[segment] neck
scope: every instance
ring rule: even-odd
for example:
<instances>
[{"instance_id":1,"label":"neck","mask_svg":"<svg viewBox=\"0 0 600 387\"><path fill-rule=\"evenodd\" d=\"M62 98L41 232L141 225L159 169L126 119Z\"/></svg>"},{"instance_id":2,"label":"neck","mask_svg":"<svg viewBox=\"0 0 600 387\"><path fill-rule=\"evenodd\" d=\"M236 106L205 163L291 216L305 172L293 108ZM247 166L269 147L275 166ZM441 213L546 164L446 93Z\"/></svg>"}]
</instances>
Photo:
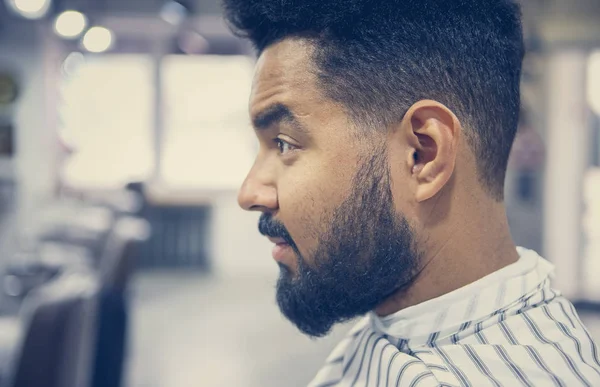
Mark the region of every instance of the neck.
<instances>
[{"instance_id":1,"label":"neck","mask_svg":"<svg viewBox=\"0 0 600 387\"><path fill-rule=\"evenodd\" d=\"M423 249L424 254L420 257L421 267L410 286L397 292L377 307L374 311L380 316L386 316L406 308L446 294L478 280L518 260L518 254L511 236L503 203L491 202L464 207L460 214L449 214L447 219L425 227L433 229ZM461 222L450 221L455 216Z\"/></svg>"}]
</instances>

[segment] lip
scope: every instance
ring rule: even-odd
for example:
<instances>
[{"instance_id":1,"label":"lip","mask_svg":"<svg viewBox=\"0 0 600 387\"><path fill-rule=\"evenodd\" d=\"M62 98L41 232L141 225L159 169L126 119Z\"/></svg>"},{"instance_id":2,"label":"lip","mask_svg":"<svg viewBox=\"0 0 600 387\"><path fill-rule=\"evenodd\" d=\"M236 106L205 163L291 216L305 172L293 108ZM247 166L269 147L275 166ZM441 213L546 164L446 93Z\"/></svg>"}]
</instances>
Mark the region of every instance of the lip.
<instances>
[{"instance_id":1,"label":"lip","mask_svg":"<svg viewBox=\"0 0 600 387\"><path fill-rule=\"evenodd\" d=\"M283 243L285 244L277 244L273 247L272 254L273 257L275 261L282 263L286 263L290 258L293 253L293 251L290 245Z\"/></svg>"},{"instance_id":2,"label":"lip","mask_svg":"<svg viewBox=\"0 0 600 387\"><path fill-rule=\"evenodd\" d=\"M289 260L293 255L293 250L291 246L282 238L267 237L271 242L275 244L275 246L273 246L272 255L275 261L282 263Z\"/></svg>"},{"instance_id":3,"label":"lip","mask_svg":"<svg viewBox=\"0 0 600 387\"><path fill-rule=\"evenodd\" d=\"M288 245L286 241L282 238L270 237L268 237L269 240L276 245Z\"/></svg>"}]
</instances>

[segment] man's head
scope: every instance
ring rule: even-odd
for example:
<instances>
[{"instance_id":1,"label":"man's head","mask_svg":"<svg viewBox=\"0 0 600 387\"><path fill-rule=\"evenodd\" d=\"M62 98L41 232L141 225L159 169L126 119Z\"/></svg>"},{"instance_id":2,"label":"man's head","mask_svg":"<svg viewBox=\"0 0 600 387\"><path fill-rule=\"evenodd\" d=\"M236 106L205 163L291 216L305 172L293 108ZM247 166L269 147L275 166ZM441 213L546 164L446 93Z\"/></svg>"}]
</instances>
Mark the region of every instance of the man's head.
<instances>
[{"instance_id":1,"label":"man's head","mask_svg":"<svg viewBox=\"0 0 600 387\"><path fill-rule=\"evenodd\" d=\"M501 201L507 160L516 129L519 109L519 85L523 48L519 9L514 2L507 0L346 0L342 1L264 0L225 0L226 16L235 31L251 40L260 54L249 109L261 145L257 159L240 193L240 203L245 209L262 211L260 231L278 244L274 254L282 269L277 296L282 311L304 331L313 335L324 335L333 324L363 314L411 283L423 265L420 258L431 235L427 232L440 197L453 198L465 192L480 201Z\"/></svg>"}]
</instances>

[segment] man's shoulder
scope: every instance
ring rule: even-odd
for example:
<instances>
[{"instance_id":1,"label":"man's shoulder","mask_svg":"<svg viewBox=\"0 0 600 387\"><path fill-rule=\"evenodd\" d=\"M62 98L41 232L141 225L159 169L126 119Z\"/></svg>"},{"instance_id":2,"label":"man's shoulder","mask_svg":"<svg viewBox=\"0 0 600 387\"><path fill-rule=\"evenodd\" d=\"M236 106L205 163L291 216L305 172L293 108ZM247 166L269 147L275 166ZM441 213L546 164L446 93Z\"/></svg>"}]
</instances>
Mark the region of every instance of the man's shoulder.
<instances>
[{"instance_id":1,"label":"man's shoulder","mask_svg":"<svg viewBox=\"0 0 600 387\"><path fill-rule=\"evenodd\" d=\"M558 293L554 293L553 297L542 299L541 301L520 309L516 308L499 314L480 324L474 324L474 335L477 341L491 344L508 345L530 345L534 346L545 345L554 345L555 343L585 341L593 344L592 339L573 306L570 302Z\"/></svg>"},{"instance_id":2,"label":"man's shoulder","mask_svg":"<svg viewBox=\"0 0 600 387\"><path fill-rule=\"evenodd\" d=\"M337 345L310 386L351 384L358 386L368 385L385 386L387 378L394 385L406 386L461 385L477 386L482 385L562 385L571 386L600 385L600 352L570 302L554 292L550 298L542 295L532 303L526 302L516 309L504 309L483 319L466 324L461 324L462 331L453 331L447 335L439 332L432 334L425 344L419 340L408 340L389 337L378 329L369 315L360 319Z\"/></svg>"},{"instance_id":3,"label":"man's shoulder","mask_svg":"<svg viewBox=\"0 0 600 387\"><path fill-rule=\"evenodd\" d=\"M597 345L579 318L571 303L559 295L511 315L498 315L496 321L473 325L473 333L454 343L446 343L429 351L429 356L436 357L450 369L454 366L458 374L463 373L467 379L470 375L484 376L489 379L498 378L508 380L518 380L527 385L593 385L600 385L600 353Z\"/></svg>"}]
</instances>

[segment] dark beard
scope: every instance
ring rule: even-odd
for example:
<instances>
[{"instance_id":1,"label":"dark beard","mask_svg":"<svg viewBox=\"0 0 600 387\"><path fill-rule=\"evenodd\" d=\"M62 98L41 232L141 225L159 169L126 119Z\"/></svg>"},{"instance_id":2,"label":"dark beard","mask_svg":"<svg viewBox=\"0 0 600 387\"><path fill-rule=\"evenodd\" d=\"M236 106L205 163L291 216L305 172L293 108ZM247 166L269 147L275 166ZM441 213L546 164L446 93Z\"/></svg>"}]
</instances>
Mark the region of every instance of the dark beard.
<instances>
[{"instance_id":1,"label":"dark beard","mask_svg":"<svg viewBox=\"0 0 600 387\"><path fill-rule=\"evenodd\" d=\"M386 157L381 153L361 165L353 181L353 192L333 213L326 231L321 234L314 256L312 267L307 264L284 226L272 218L270 214L262 214L258 228L263 235L284 238L294 250L298 258L298 273L292 273L285 265L280 265L281 271L277 286L277 301L282 313L304 333L314 337L321 337L327 334L335 324L347 321L371 311L390 296L411 283L418 269L419 261L412 232L407 221L394 207Z\"/></svg>"}]
</instances>

